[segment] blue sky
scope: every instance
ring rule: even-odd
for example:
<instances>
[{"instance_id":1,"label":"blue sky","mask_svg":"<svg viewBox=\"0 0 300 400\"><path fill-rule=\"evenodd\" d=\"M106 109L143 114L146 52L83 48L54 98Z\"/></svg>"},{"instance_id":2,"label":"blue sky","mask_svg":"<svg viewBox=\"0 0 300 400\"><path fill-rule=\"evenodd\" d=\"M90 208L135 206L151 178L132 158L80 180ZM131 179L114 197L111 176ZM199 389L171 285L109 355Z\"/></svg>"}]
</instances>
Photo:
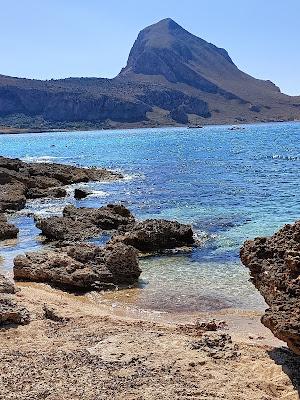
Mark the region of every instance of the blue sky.
<instances>
[{"instance_id":1,"label":"blue sky","mask_svg":"<svg viewBox=\"0 0 300 400\"><path fill-rule=\"evenodd\" d=\"M187 0L183 1L159 0L118 0L99 1L93 0L0 0L0 73L15 76L45 79L74 76L114 77L126 63L127 56L139 30L163 18L170 17L192 33L227 50L239 68L258 78L269 79L279 85L283 92L294 95L300 95L300 75L299 71L300 59L300 0Z\"/></svg>"}]
</instances>

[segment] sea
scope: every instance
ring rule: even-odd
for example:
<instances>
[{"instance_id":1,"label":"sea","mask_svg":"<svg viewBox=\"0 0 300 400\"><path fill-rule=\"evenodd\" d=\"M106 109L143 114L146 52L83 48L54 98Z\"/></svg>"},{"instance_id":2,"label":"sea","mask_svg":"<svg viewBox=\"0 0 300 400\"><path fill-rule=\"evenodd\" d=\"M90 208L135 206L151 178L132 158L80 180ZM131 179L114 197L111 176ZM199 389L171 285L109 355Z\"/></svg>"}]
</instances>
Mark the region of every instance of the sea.
<instances>
[{"instance_id":1,"label":"sea","mask_svg":"<svg viewBox=\"0 0 300 400\"><path fill-rule=\"evenodd\" d=\"M140 263L142 273L136 288L103 293L94 299L117 307L121 306L147 312L180 313L213 311L231 309L262 311L266 307L264 300L249 281L249 271L240 262L239 251L245 240L272 234L286 223L291 223L300 218L300 122L240 125L238 130L229 126L206 126L202 128L176 128L172 127L145 129L31 133L12 135L0 135L0 155L20 158L27 162L63 163L85 167L103 167L121 172L125 179L114 182L94 182L68 186L68 196L64 199L40 199L28 201L25 209L10 215L9 219L20 228L18 240L2 242L0 246L0 268L8 275L12 273L13 259L17 254L43 249L39 230L35 226L33 216L60 215L64 206L71 203L79 207L99 207L109 203L122 203L132 211L138 219L161 218L191 224L197 237L203 243L188 254L177 254L141 258ZM76 201L73 196L74 187L86 188L93 193L85 199ZM93 240L101 246L110 238L107 234Z\"/></svg>"}]
</instances>

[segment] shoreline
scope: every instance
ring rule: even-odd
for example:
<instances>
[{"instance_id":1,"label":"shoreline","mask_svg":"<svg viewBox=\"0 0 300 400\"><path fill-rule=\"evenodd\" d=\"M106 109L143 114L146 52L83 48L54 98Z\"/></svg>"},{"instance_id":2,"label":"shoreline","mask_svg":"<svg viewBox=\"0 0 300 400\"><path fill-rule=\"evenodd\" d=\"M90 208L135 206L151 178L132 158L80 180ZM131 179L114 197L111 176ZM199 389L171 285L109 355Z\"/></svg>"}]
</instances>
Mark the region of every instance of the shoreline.
<instances>
[{"instance_id":1,"label":"shoreline","mask_svg":"<svg viewBox=\"0 0 300 400\"><path fill-rule=\"evenodd\" d=\"M45 133L52 133L75 132L81 132L106 131L124 130L143 129L153 129L176 128L181 128L200 129L200 127L189 127L189 125L171 124L169 125L151 125L147 126L143 125L131 126L119 126L103 127L99 128L95 127L91 128L58 128L48 129L38 128L34 129L26 128L0 127L0 135L17 135L22 134ZM241 126L245 125L270 124L299 123L300 120L279 120L277 121L264 121L234 122L230 123L226 121L222 123L218 121L216 122L206 123L204 120L201 127L228 126Z\"/></svg>"}]
</instances>

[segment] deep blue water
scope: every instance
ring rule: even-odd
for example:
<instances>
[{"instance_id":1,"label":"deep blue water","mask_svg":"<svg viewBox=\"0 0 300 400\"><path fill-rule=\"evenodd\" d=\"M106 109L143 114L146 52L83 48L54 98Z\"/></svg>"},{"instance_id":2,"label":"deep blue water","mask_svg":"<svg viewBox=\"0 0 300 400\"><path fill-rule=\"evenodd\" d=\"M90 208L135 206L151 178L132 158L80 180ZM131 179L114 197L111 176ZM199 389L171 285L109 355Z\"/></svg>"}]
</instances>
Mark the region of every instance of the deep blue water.
<instances>
[{"instance_id":1,"label":"deep blue water","mask_svg":"<svg viewBox=\"0 0 300 400\"><path fill-rule=\"evenodd\" d=\"M205 245L188 256L177 256L148 259L141 262L143 270L140 288L131 292L130 301L139 307L163 310L192 311L230 307L253 309L265 307L259 295L248 281L248 272L239 262L239 249L245 239L270 234L284 224L298 219L300 214L300 174L300 123L280 123L274 124L244 125L242 130L230 130L228 126L213 126L200 129L170 128L10 135L0 135L1 155L21 158L27 161L43 161L69 163L84 166L101 166L122 171L127 178L120 182L87 184L94 192L93 196L77 202L70 197L65 200L37 200L29 202L27 208L11 218L22 228L18 243L2 245L3 268L10 269L14 255L35 248L39 248L38 231L34 226L32 218L25 216L28 211L45 214L59 213L67 202L73 202L79 206L100 206L109 202L123 202L140 218L152 217L174 219L192 224L198 235L206 240Z\"/></svg>"}]
</instances>

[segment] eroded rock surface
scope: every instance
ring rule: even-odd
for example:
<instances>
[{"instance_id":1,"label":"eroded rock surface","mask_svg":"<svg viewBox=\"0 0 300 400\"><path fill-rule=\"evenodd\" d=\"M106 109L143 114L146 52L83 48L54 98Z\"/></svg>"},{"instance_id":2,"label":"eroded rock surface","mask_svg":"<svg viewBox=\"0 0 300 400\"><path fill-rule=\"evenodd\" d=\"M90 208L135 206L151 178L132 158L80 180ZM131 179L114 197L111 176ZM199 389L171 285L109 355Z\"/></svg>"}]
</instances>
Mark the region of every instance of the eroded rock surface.
<instances>
[{"instance_id":1,"label":"eroded rock surface","mask_svg":"<svg viewBox=\"0 0 300 400\"><path fill-rule=\"evenodd\" d=\"M121 243L100 247L89 244L82 243L75 246L65 247L57 250L41 252L33 252L18 256L14 260L14 279L19 280L53 283L60 286L88 290L113 287L115 285L129 285L134 283L138 278L141 272L138 265L138 259L137 252L133 247L125 245Z\"/></svg>"},{"instance_id":2,"label":"eroded rock surface","mask_svg":"<svg viewBox=\"0 0 300 400\"><path fill-rule=\"evenodd\" d=\"M189 225L182 224L176 221L170 221L159 219L149 219L137 223L132 226L131 225L129 230L115 235L112 239L111 243L121 242L130 245L143 252L149 252L186 246L192 246L194 243L193 232L191 226Z\"/></svg>"},{"instance_id":3,"label":"eroded rock surface","mask_svg":"<svg viewBox=\"0 0 300 400\"><path fill-rule=\"evenodd\" d=\"M251 277L253 283L263 296L269 307L262 318L262 323L272 331L276 337L286 342L290 349L294 351L296 354L300 354L300 220L295 223L286 225L271 237L256 238L245 242L241 250L241 259L244 265L250 269Z\"/></svg>"}]
</instances>

